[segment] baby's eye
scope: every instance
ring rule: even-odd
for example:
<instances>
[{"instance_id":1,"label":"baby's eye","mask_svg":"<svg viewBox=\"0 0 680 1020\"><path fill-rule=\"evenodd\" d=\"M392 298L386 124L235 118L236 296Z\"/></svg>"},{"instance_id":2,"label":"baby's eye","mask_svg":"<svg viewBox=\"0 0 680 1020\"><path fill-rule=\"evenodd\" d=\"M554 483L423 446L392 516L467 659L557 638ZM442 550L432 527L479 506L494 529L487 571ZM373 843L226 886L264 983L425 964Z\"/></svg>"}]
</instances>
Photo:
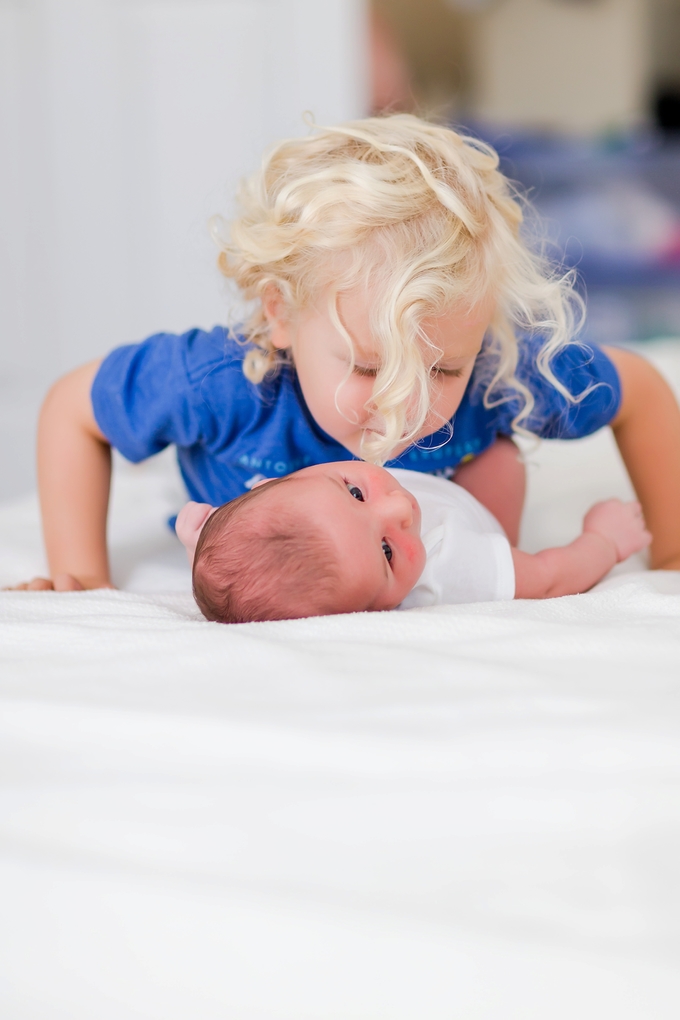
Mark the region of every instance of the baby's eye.
<instances>
[{"instance_id":1,"label":"baby's eye","mask_svg":"<svg viewBox=\"0 0 680 1020\"><path fill-rule=\"evenodd\" d=\"M364 501L364 497L362 491L358 486L347 483L348 490L351 496L356 499L362 502Z\"/></svg>"},{"instance_id":2,"label":"baby's eye","mask_svg":"<svg viewBox=\"0 0 680 1020\"><path fill-rule=\"evenodd\" d=\"M365 377L375 378L377 375L378 369L374 367L361 366L355 364L353 368L353 373L360 376Z\"/></svg>"},{"instance_id":3,"label":"baby's eye","mask_svg":"<svg viewBox=\"0 0 680 1020\"><path fill-rule=\"evenodd\" d=\"M383 539L382 542L382 549L388 562L390 562L392 558L392 550L389 544Z\"/></svg>"}]
</instances>

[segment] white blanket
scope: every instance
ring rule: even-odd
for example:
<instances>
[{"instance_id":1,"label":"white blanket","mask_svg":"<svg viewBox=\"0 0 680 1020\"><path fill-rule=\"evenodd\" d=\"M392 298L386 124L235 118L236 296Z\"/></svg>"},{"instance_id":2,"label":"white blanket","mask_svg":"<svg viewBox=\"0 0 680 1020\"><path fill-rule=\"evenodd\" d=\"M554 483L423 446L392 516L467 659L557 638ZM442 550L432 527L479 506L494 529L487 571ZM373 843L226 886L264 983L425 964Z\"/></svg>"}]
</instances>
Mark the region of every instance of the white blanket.
<instances>
[{"instance_id":1,"label":"white blanket","mask_svg":"<svg viewBox=\"0 0 680 1020\"><path fill-rule=\"evenodd\" d=\"M126 590L75 594L3 593L0 597L0 853L0 1016L5 1020L402 1020L676 1019L680 1012L680 574L644 572L638 560L586 595L541 602L514 602L229 627L203 622L192 603L182 551L161 523L182 498L175 475L164 459L119 472L112 523L116 580ZM531 454L531 490L524 547L568 540L577 532L581 513L595 499L628 491L607 433L577 444L544 444ZM37 509L34 498L0 506L0 581L8 584L41 569ZM677 348L655 349L669 375L680 370Z\"/></svg>"}]
</instances>

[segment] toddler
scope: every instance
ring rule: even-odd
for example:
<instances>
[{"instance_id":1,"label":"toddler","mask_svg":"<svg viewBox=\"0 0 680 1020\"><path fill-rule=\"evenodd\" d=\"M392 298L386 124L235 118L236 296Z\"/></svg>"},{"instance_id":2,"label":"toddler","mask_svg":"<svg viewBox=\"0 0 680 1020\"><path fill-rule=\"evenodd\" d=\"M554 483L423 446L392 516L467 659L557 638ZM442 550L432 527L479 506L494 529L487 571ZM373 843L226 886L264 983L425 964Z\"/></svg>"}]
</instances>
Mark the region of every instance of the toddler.
<instances>
[{"instance_id":1,"label":"toddler","mask_svg":"<svg viewBox=\"0 0 680 1020\"><path fill-rule=\"evenodd\" d=\"M531 555L512 548L499 523L473 496L456 484L440 478L403 470L391 470L357 461L310 466L285 478L263 483L249 493L217 509L190 501L177 518L177 532L193 561L194 595L204 615L212 621L240 622L454 603L557 596L588 590L618 562L648 545L652 536L646 531L639 504L613 500L595 505L585 517L582 535L569 545Z\"/></svg>"},{"instance_id":2,"label":"toddler","mask_svg":"<svg viewBox=\"0 0 680 1020\"><path fill-rule=\"evenodd\" d=\"M406 114L317 129L306 138L284 141L267 155L260 170L243 187L240 213L228 231L216 226L221 269L250 303L250 315L241 327L157 334L71 372L53 386L42 408L38 440L38 473L50 578L33 582L32 587L89 588L112 585L105 539L112 446L135 463L173 444L190 499L216 506L241 496L263 477L283 477L307 466L355 460L452 478L479 495L493 513L502 515L507 489L492 465L499 438L522 432L548 438L576 438L611 424L652 534L651 561L653 567L680 567L680 413L670 389L650 365L627 351L594 349L574 340L582 312L570 278L554 272L524 240L521 203L499 170L496 153L481 142Z\"/></svg>"}]
</instances>

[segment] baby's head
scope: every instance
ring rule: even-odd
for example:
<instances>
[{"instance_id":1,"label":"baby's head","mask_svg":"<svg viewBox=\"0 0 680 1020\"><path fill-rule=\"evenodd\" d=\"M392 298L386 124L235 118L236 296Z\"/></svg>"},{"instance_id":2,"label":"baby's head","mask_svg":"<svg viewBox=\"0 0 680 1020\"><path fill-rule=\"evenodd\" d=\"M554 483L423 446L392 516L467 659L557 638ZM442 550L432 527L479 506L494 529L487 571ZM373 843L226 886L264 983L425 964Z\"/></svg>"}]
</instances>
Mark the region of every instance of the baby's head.
<instances>
[{"instance_id":1,"label":"baby's head","mask_svg":"<svg viewBox=\"0 0 680 1020\"><path fill-rule=\"evenodd\" d=\"M222 249L219 262L224 275L233 278L254 309L243 331L253 345L244 359L244 373L257 384L283 360L293 360L306 405L321 428L359 458L382 464L413 442L446 426L458 407L485 337L487 371L480 374L491 398L512 388L525 400L517 424L532 410L532 393L515 377L518 333L541 332L547 339L538 370L550 377L549 359L574 333L570 281L556 277L520 234L523 210L511 185L499 170L497 154L485 143L404 113L314 130L311 136L284 141L266 155L260 171L243 185L240 216L232 223L229 237L215 233Z\"/></svg>"},{"instance_id":2,"label":"baby's head","mask_svg":"<svg viewBox=\"0 0 680 1020\"><path fill-rule=\"evenodd\" d=\"M188 503L177 519L177 532L193 561L193 586L197 603L207 619L225 622L284 619L358 611L391 609L398 605L418 581L425 564L425 551L420 538L420 510L416 500L386 470L363 462L350 461L318 465L260 485L241 497L215 510L204 504Z\"/></svg>"}]
</instances>

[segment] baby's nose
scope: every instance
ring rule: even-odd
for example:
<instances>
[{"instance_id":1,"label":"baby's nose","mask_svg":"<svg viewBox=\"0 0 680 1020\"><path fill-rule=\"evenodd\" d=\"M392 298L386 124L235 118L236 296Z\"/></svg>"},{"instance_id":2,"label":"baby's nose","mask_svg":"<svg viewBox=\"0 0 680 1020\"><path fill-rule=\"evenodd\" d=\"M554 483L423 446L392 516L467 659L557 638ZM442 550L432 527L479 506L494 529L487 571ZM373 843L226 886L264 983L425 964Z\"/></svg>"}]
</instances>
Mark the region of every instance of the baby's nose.
<instances>
[{"instance_id":1,"label":"baby's nose","mask_svg":"<svg viewBox=\"0 0 680 1020\"><path fill-rule=\"evenodd\" d=\"M413 508L411 500L405 492L397 489L388 494L387 498L389 511L392 521L404 528L410 527L413 522Z\"/></svg>"}]
</instances>

